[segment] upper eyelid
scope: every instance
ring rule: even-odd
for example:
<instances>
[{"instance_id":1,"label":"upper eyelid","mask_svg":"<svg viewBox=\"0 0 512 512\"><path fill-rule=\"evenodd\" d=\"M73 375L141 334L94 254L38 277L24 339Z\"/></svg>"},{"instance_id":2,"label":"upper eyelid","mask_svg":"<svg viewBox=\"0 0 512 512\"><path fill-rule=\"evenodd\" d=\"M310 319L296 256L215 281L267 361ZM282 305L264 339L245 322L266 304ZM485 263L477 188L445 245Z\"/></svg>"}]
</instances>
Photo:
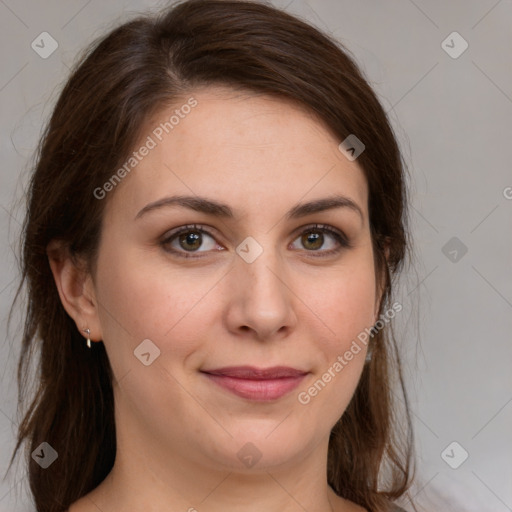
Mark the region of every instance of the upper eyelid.
<instances>
[{"instance_id":1,"label":"upper eyelid","mask_svg":"<svg viewBox=\"0 0 512 512\"><path fill-rule=\"evenodd\" d=\"M216 229L205 224L194 223L177 227L172 230L168 231L163 235L162 240L164 243L169 241L180 233L197 230L205 233L215 239L215 234L210 232L210 230L217 231ZM312 223L301 226L293 230L292 234L296 237L304 231L318 229L329 234L329 231L333 231L332 235L337 234L343 238L349 243L349 238L346 234L345 231L329 224L316 222L318 223Z\"/></svg>"},{"instance_id":2,"label":"upper eyelid","mask_svg":"<svg viewBox=\"0 0 512 512\"><path fill-rule=\"evenodd\" d=\"M181 231L187 230L195 230L193 229L204 231L210 234L209 231L218 232L216 228L207 224L197 223L192 223L190 224L185 224L172 229L165 232L163 236L172 236ZM335 231L339 231L342 235L344 232L342 229L327 223L314 222L296 228L292 231L293 235L294 233L302 231L306 229L312 229L316 228L321 229L331 229Z\"/></svg>"}]
</instances>

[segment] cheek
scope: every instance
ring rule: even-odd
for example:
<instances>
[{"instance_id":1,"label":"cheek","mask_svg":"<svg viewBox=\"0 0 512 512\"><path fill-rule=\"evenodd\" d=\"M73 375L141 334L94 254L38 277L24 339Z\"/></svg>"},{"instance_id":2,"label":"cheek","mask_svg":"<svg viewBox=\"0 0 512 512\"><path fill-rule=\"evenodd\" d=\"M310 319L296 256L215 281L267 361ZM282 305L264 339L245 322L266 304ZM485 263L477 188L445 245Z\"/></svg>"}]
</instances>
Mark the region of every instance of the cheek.
<instances>
[{"instance_id":1,"label":"cheek","mask_svg":"<svg viewBox=\"0 0 512 512\"><path fill-rule=\"evenodd\" d=\"M334 275L324 276L319 285L316 293L312 293L310 286L306 296L308 304L329 329L327 330L331 335L333 348L339 348L348 342L363 330L372 326L375 320L375 304L376 300L373 262L366 258L361 258L356 265L348 265ZM303 294L307 293L305 288Z\"/></svg>"},{"instance_id":2,"label":"cheek","mask_svg":"<svg viewBox=\"0 0 512 512\"><path fill-rule=\"evenodd\" d=\"M318 358L314 377L299 390L297 400L309 413L305 421L314 421L307 418L322 418L331 429L346 409L357 387L365 362L367 346L361 333L368 333L375 320L375 282L372 263L368 260L368 264L360 264L349 267L325 283L322 293L309 294L310 301L313 305L312 310L317 313L318 319L312 333ZM318 336L321 324L328 327L320 330L326 336Z\"/></svg>"},{"instance_id":3,"label":"cheek","mask_svg":"<svg viewBox=\"0 0 512 512\"><path fill-rule=\"evenodd\" d=\"M158 262L151 264L151 256L138 250L130 252L129 248L110 243L103 251L98 262L98 273L97 296L99 304L99 313L103 336L113 367L118 366L120 372L133 367L136 362L133 352L145 339L150 339L165 356L183 358L194 349L194 343L206 335L205 314L212 306L211 302L219 276L213 273L187 273Z\"/></svg>"}]
</instances>

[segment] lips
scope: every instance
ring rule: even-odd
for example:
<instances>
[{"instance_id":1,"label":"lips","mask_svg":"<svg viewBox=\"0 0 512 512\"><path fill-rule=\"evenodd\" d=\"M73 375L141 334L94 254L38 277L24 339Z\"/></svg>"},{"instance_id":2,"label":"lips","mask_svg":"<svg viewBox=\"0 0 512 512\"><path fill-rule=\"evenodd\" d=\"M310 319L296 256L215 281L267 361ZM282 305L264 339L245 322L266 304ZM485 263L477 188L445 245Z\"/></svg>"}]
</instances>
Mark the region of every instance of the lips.
<instances>
[{"instance_id":1,"label":"lips","mask_svg":"<svg viewBox=\"0 0 512 512\"><path fill-rule=\"evenodd\" d=\"M263 402L277 400L290 392L299 385L308 372L288 367L280 366L262 369L248 366L238 366L202 371L208 379L212 381L225 390L245 399Z\"/></svg>"},{"instance_id":2,"label":"lips","mask_svg":"<svg viewBox=\"0 0 512 512\"><path fill-rule=\"evenodd\" d=\"M279 366L264 369L260 369L250 366L239 366L235 367L226 367L218 369L208 370L203 370L203 372L213 375L218 375L243 379L260 380L277 379L291 377L298 377L304 375L308 372L289 367Z\"/></svg>"}]
</instances>

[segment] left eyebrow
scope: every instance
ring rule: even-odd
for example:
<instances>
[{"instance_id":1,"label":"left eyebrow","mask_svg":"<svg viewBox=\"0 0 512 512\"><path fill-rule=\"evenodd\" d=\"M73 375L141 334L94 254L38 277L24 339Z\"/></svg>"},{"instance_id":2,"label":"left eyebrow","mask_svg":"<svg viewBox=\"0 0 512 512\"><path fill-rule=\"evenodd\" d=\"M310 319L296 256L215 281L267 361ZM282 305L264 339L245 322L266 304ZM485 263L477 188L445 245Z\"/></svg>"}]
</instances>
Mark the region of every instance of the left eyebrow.
<instances>
[{"instance_id":1,"label":"left eyebrow","mask_svg":"<svg viewBox=\"0 0 512 512\"><path fill-rule=\"evenodd\" d=\"M151 211L166 207L176 206L190 209L199 212L223 218L235 218L235 214L229 205L203 197L195 196L173 196L160 199L145 206L136 214L134 221ZM305 203L300 203L296 205L288 211L285 217L288 220L301 218L311 214L338 208L346 208L359 214L362 220L364 220L364 216L361 208L356 202L346 196L334 195L329 197L318 199Z\"/></svg>"},{"instance_id":2,"label":"left eyebrow","mask_svg":"<svg viewBox=\"0 0 512 512\"><path fill-rule=\"evenodd\" d=\"M362 220L364 220L364 216L362 210L356 202L347 197L339 195L335 195L330 197L314 200L310 202L298 204L291 209L286 215L286 219L290 220L300 218L315 213L338 208L347 208L359 214Z\"/></svg>"}]
</instances>

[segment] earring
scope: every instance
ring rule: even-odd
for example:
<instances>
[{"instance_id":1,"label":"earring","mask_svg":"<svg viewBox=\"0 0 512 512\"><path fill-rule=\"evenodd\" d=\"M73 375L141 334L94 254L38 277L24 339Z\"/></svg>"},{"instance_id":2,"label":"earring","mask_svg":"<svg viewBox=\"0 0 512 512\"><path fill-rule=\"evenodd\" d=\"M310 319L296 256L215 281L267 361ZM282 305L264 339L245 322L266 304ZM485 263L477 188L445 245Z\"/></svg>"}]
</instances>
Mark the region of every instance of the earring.
<instances>
[{"instance_id":1,"label":"earring","mask_svg":"<svg viewBox=\"0 0 512 512\"><path fill-rule=\"evenodd\" d=\"M369 363L372 361L374 346L375 342L374 340L370 340L372 341L368 344L368 348L365 359L365 363Z\"/></svg>"},{"instance_id":2,"label":"earring","mask_svg":"<svg viewBox=\"0 0 512 512\"><path fill-rule=\"evenodd\" d=\"M370 363L372 360L373 353L375 342L377 341L372 339L370 343L369 341L367 353L365 359L365 363ZM377 325L375 324L371 327L370 332L371 332L375 329L378 333L379 329L375 326ZM371 337L373 338L374 335L372 333Z\"/></svg>"},{"instance_id":3,"label":"earring","mask_svg":"<svg viewBox=\"0 0 512 512\"><path fill-rule=\"evenodd\" d=\"M89 328L88 328L83 331L84 332L87 334L87 341L86 343L88 348L90 349L91 347L90 330Z\"/></svg>"}]
</instances>

